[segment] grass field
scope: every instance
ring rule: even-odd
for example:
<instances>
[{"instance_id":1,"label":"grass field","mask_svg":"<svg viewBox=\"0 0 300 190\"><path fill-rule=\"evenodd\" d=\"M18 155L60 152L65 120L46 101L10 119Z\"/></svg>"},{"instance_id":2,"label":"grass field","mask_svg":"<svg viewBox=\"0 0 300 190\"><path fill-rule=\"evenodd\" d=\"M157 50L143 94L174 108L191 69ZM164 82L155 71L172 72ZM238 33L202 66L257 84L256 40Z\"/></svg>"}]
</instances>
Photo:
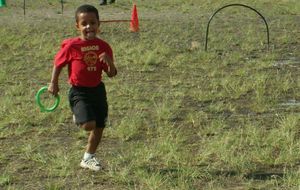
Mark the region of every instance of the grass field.
<instances>
[{"instance_id":1,"label":"grass field","mask_svg":"<svg viewBox=\"0 0 300 190\"><path fill-rule=\"evenodd\" d=\"M231 189L235 190L250 189L300 189L300 21L300 0L216 0L212 1L198 0L162 0L150 1L136 0L139 15L140 33L129 33L129 23L102 23L100 36L112 45L119 76L112 79L104 77L107 88L110 112L108 126L105 130L103 139L97 153L106 168L100 172L93 172L81 169L79 165L87 140L87 134L73 124L67 98L69 86L67 82L67 69L63 70L60 80L61 105L53 113L41 113L34 101L35 92L50 81L53 59L63 39L78 35L74 26L74 10L84 1L74 0L67 0L62 13L59 0L26 0L26 15L24 16L22 0L6 1L8 6L0 9L0 96L0 189L16 190L23 189L97 189L114 190L133 189L166 190ZM97 0L87 1L99 9L101 20L122 19L130 19L133 1L121 0L112 5L100 7ZM208 44L208 52L204 52L206 26L211 15L219 8L230 3L242 3L257 9L267 20L270 31L270 47L267 51L266 27L260 17L254 12L243 7L228 7L217 14L211 22Z\"/></svg>"}]
</instances>

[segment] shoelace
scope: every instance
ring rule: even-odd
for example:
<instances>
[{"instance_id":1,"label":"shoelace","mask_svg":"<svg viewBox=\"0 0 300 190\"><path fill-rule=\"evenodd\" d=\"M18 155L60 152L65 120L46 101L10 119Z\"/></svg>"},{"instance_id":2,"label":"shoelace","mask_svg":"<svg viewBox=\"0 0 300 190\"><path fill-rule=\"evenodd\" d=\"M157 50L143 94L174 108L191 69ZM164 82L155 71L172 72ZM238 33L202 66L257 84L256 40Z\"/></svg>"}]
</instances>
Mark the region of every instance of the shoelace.
<instances>
[{"instance_id":1,"label":"shoelace","mask_svg":"<svg viewBox=\"0 0 300 190\"><path fill-rule=\"evenodd\" d=\"M92 158L88 160L85 162L89 165L98 166L100 166L100 163L94 158Z\"/></svg>"}]
</instances>

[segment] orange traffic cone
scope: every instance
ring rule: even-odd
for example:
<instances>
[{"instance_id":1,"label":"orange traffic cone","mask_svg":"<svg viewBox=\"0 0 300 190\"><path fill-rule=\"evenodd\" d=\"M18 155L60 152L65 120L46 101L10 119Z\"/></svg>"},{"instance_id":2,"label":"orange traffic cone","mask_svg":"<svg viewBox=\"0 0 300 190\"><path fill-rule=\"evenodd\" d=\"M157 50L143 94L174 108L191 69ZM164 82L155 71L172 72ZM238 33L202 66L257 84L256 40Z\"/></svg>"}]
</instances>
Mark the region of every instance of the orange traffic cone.
<instances>
[{"instance_id":1,"label":"orange traffic cone","mask_svg":"<svg viewBox=\"0 0 300 190\"><path fill-rule=\"evenodd\" d=\"M138 15L137 11L136 4L134 4L133 7L131 19L130 26L130 31L133 32L138 32L139 30L139 26Z\"/></svg>"}]
</instances>

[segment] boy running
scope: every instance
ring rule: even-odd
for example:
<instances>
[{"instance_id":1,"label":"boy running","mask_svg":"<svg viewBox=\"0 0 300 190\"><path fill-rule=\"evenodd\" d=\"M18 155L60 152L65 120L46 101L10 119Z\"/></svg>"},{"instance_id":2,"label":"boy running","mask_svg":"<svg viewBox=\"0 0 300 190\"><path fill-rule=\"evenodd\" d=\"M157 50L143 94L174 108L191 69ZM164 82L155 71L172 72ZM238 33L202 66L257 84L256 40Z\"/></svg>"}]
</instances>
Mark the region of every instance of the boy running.
<instances>
[{"instance_id":1,"label":"boy running","mask_svg":"<svg viewBox=\"0 0 300 190\"><path fill-rule=\"evenodd\" d=\"M117 72L113 59L113 52L109 44L97 37L97 34L100 30L100 22L98 10L94 6L88 5L82 5L75 11L76 27L80 33L80 36L64 40L62 43L61 48L55 56L51 82L48 87L48 91L54 95L57 96L59 89L58 81L62 68L67 65L68 69L69 82L71 86L69 93L69 100L75 123L85 130L89 132L88 143L82 160L80 164L81 167L97 171L101 169L100 163L96 160L95 155L96 150L100 142L107 118L108 114L108 107L105 86L102 80L102 70L106 73L108 77L114 77L117 73Z\"/></svg>"}]
</instances>

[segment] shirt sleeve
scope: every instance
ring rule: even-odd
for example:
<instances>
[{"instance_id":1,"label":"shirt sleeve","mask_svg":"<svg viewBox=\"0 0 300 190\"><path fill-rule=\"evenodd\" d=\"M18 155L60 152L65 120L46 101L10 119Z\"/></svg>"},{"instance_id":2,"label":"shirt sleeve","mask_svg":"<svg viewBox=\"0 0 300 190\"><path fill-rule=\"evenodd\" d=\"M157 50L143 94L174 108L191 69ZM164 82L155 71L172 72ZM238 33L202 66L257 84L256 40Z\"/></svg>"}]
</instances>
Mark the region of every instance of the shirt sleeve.
<instances>
[{"instance_id":1,"label":"shirt sleeve","mask_svg":"<svg viewBox=\"0 0 300 190\"><path fill-rule=\"evenodd\" d=\"M56 55L54 61L55 66L58 67L63 67L68 64L69 64L71 60L70 45L68 42L69 41L63 41L61 47L61 48Z\"/></svg>"}]
</instances>

